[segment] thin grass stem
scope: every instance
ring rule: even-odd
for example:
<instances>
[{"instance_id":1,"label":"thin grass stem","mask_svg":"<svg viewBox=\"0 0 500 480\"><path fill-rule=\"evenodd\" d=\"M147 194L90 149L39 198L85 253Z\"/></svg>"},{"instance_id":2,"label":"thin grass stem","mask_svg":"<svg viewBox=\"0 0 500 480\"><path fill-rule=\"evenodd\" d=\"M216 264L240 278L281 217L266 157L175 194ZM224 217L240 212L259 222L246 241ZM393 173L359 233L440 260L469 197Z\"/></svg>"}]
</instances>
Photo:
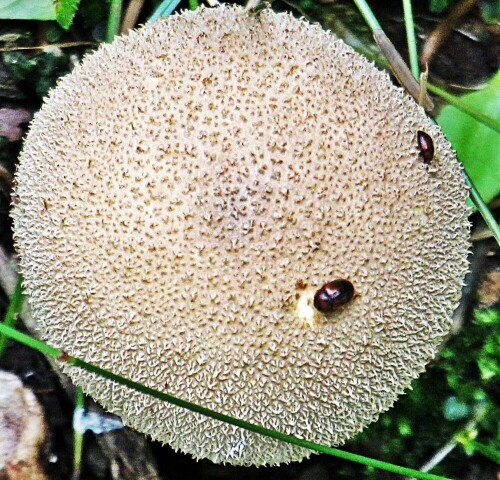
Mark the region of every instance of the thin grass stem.
<instances>
[{"instance_id":1,"label":"thin grass stem","mask_svg":"<svg viewBox=\"0 0 500 480\"><path fill-rule=\"evenodd\" d=\"M500 245L500 228L496 220L477 190L469 176L464 169L464 174L466 182L470 189L470 197L472 201L483 218L488 227L491 231L498 244Z\"/></svg>"},{"instance_id":2,"label":"thin grass stem","mask_svg":"<svg viewBox=\"0 0 500 480\"><path fill-rule=\"evenodd\" d=\"M63 351L50 346L43 342L35 339L10 327L0 324L0 333L54 358L74 366L79 367L142 393L149 395L177 406L244 429L301 447L383 470L424 480L450 480L445 477L427 473L355 454L279 432L239 419L230 416L178 398L117 375L109 371L74 357Z\"/></svg>"},{"instance_id":3,"label":"thin grass stem","mask_svg":"<svg viewBox=\"0 0 500 480\"><path fill-rule=\"evenodd\" d=\"M382 28L380 24L376 18L373 12L365 0L353 0L358 9L363 17L365 21L369 26L372 31L379 29L381 30Z\"/></svg>"},{"instance_id":4,"label":"thin grass stem","mask_svg":"<svg viewBox=\"0 0 500 480\"><path fill-rule=\"evenodd\" d=\"M427 86L428 90L444 99L448 103L452 105L472 117L479 122L500 134L500 120L490 117L486 115L478 109L466 104L458 97L435 85L428 83Z\"/></svg>"},{"instance_id":5,"label":"thin grass stem","mask_svg":"<svg viewBox=\"0 0 500 480\"><path fill-rule=\"evenodd\" d=\"M74 467L73 476L73 480L80 478L82 458L83 454L83 433L74 428L73 433L74 437L73 438L73 463ZM80 387L76 387L75 398L75 412L78 409L84 409L84 393Z\"/></svg>"},{"instance_id":6,"label":"thin grass stem","mask_svg":"<svg viewBox=\"0 0 500 480\"><path fill-rule=\"evenodd\" d=\"M470 440L462 444L466 447L472 447L476 451L482 454L483 456L500 465L500 452L494 448L483 444L474 440Z\"/></svg>"},{"instance_id":7,"label":"thin grass stem","mask_svg":"<svg viewBox=\"0 0 500 480\"><path fill-rule=\"evenodd\" d=\"M22 282L23 280L21 275L18 275L16 286L14 292L10 301L8 309L5 316L3 324L9 327L14 327L16 323L18 313L19 313L22 307L23 302L24 298L22 292ZM5 350L8 341L8 337L0 334L0 357L2 356Z\"/></svg>"},{"instance_id":8,"label":"thin grass stem","mask_svg":"<svg viewBox=\"0 0 500 480\"><path fill-rule=\"evenodd\" d=\"M122 11L122 0L111 0L110 12L108 19L106 35L106 42L111 43L120 30L121 17Z\"/></svg>"},{"instance_id":9,"label":"thin grass stem","mask_svg":"<svg viewBox=\"0 0 500 480\"><path fill-rule=\"evenodd\" d=\"M411 0L402 0L403 6L406 32L409 56L410 64L410 68L413 75L418 80L420 73L417 48L415 32L414 20L413 16Z\"/></svg>"}]
</instances>

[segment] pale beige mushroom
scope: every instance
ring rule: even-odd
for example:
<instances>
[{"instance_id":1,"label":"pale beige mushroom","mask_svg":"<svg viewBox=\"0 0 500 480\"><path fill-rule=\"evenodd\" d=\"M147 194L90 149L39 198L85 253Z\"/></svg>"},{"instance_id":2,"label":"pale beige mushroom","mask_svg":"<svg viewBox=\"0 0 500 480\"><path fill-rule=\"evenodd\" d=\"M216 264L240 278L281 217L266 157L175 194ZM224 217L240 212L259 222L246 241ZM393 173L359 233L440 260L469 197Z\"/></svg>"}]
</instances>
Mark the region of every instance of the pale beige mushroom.
<instances>
[{"instance_id":1,"label":"pale beige mushroom","mask_svg":"<svg viewBox=\"0 0 500 480\"><path fill-rule=\"evenodd\" d=\"M442 132L401 89L394 87L385 73L319 27L267 9L255 17L236 5L174 15L103 46L60 82L33 121L17 174L17 204L14 211L15 235L33 315L40 321L42 336L51 344L123 376L227 414L303 438L332 445L342 444L388 409L435 354L449 328L467 268L467 191L459 164ZM159 401L66 365L64 369L77 384L132 427L195 457L242 465L277 464L301 459L311 452L224 424ZM312 299L317 289L334 279L349 279L357 296L329 316L315 310ZM425 164L416 144L418 130L428 133L435 148L434 158Z\"/></svg>"}]
</instances>

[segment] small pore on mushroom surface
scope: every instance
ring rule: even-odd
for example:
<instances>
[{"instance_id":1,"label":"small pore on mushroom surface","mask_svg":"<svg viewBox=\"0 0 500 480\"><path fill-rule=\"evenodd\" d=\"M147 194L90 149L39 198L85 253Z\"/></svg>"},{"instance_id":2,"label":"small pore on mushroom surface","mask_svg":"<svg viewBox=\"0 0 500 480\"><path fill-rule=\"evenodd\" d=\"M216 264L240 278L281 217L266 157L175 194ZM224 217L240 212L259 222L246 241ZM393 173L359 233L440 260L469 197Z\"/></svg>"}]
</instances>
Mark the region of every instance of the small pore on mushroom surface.
<instances>
[{"instance_id":1,"label":"small pore on mushroom surface","mask_svg":"<svg viewBox=\"0 0 500 480\"><path fill-rule=\"evenodd\" d=\"M18 166L14 217L15 237L30 305L44 339L71 354L131 379L213 409L285 433L331 445L342 444L386 411L432 358L448 332L467 268L467 191L460 166L448 142L419 106L372 64L318 26L266 9L254 17L237 6L225 6L170 16L123 36L89 56L54 88L33 121ZM162 402L63 363L62 367L84 390L130 426L195 457L241 465L279 464L309 457L310 451L245 431ZM333 279L349 279L358 296L327 316L314 308L314 293ZM418 130L432 138L434 160L428 165L423 164L415 137Z\"/></svg>"}]
</instances>

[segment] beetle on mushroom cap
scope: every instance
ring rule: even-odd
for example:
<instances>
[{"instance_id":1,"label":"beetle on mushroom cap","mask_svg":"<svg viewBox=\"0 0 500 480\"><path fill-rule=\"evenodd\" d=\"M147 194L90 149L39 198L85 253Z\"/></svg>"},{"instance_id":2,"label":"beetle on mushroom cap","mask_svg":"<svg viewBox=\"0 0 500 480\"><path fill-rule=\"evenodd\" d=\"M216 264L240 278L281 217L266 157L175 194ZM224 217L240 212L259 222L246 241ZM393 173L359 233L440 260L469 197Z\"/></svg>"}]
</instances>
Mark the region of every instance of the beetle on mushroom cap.
<instances>
[{"instance_id":1,"label":"beetle on mushroom cap","mask_svg":"<svg viewBox=\"0 0 500 480\"><path fill-rule=\"evenodd\" d=\"M33 121L19 164L14 214L15 236L33 315L39 320L42 336L53 345L124 376L232 416L313 441L335 445L343 443L388 409L434 355L449 329L467 267L467 191L459 164L445 137L417 105L382 72L329 33L294 17L265 10L257 16L248 15L238 6L190 11L150 24L99 49L59 83ZM242 465L276 464L303 459L310 451L254 434L170 405L68 365L62 366L75 382L127 424L195 457ZM315 293L334 279L349 279L357 298L325 313L314 306ZM420 160L414 137L418 130L427 132L433 139L432 173Z\"/></svg>"}]
</instances>

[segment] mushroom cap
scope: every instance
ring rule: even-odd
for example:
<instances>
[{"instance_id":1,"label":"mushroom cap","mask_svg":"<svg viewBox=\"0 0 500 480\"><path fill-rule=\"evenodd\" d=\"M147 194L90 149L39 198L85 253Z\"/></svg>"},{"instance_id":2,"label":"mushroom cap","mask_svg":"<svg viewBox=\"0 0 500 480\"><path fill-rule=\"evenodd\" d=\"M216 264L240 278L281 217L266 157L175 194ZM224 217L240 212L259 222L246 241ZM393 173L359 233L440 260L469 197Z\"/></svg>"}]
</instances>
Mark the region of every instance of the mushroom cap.
<instances>
[{"instance_id":1,"label":"mushroom cap","mask_svg":"<svg viewBox=\"0 0 500 480\"><path fill-rule=\"evenodd\" d=\"M449 330L467 268L468 228L465 185L460 166L444 135L406 93L392 85L387 75L320 27L268 9L253 17L237 6L226 6L170 16L115 40L88 57L52 91L31 125L17 173L17 203L14 209L15 237L31 306L45 340L71 354L146 385L227 414L309 440L334 445L342 444L388 409L434 355ZM62 366L75 383L132 427L197 458L242 465L277 464L306 458L311 452L173 406L68 365ZM337 278L351 281L356 298L327 316L312 307L315 290ZM436 152L430 164L423 162L417 146L417 130L430 134Z\"/></svg>"}]
</instances>

